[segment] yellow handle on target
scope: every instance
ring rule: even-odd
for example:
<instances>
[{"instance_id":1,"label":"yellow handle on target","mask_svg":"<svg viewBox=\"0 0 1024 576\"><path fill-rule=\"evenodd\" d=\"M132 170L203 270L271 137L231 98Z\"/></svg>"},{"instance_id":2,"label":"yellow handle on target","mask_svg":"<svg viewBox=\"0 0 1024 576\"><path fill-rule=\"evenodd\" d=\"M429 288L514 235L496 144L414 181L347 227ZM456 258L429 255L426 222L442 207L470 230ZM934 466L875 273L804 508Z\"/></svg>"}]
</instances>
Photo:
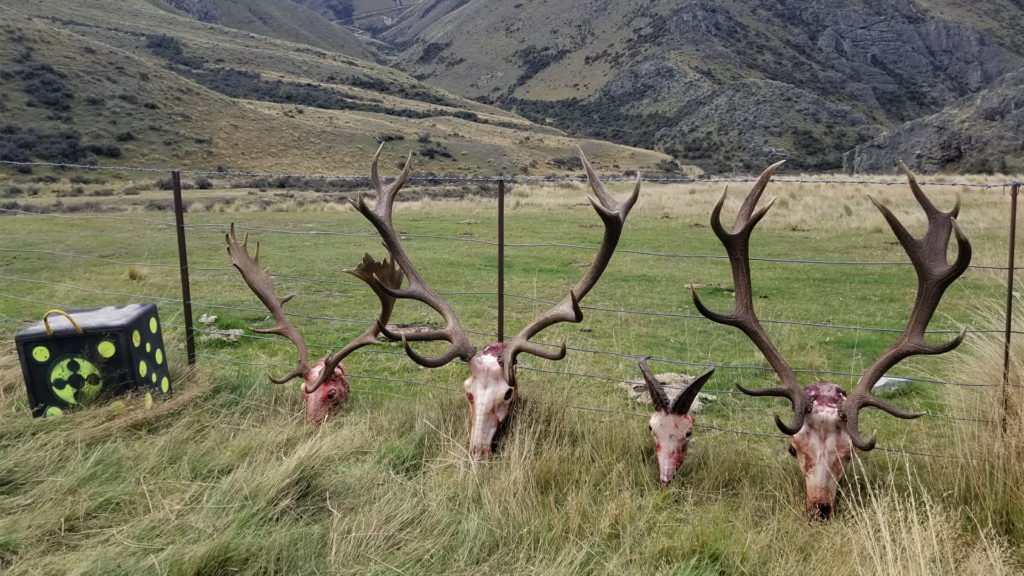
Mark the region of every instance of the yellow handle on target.
<instances>
[{"instance_id":1,"label":"yellow handle on target","mask_svg":"<svg viewBox=\"0 0 1024 576\"><path fill-rule=\"evenodd\" d=\"M53 336L53 332L49 324L48 317L53 314L59 314L67 318L79 334L85 333L72 317L62 310L53 309L45 312L43 319L45 330L49 336Z\"/></svg>"}]
</instances>

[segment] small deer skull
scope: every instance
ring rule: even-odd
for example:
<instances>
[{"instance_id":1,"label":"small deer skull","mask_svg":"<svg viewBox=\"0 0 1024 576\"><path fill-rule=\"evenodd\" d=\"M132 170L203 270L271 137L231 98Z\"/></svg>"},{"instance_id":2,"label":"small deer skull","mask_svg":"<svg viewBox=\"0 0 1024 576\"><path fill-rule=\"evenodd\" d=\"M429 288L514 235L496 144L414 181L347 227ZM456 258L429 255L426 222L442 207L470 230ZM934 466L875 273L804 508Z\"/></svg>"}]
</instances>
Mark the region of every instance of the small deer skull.
<instances>
[{"instance_id":1,"label":"small deer skull","mask_svg":"<svg viewBox=\"0 0 1024 576\"><path fill-rule=\"evenodd\" d=\"M320 378L323 371L326 359L320 359L310 370L303 375L302 397L306 403L307 422L311 424L321 424L339 406L346 401L350 393L350 387L345 376L345 370L343 365L339 363L334 369L333 376L324 380L322 384L312 392L308 392Z\"/></svg>"},{"instance_id":2,"label":"small deer skull","mask_svg":"<svg viewBox=\"0 0 1024 576\"><path fill-rule=\"evenodd\" d=\"M657 380L649 370L646 362L650 357L645 357L639 361L642 374L647 385L655 410L650 420L649 427L655 442L660 482L664 486L670 482L685 458L694 427L694 420L691 410L692 405L702 387L715 371L715 367L711 366L708 370L696 378L670 402L662 383Z\"/></svg>"}]
</instances>

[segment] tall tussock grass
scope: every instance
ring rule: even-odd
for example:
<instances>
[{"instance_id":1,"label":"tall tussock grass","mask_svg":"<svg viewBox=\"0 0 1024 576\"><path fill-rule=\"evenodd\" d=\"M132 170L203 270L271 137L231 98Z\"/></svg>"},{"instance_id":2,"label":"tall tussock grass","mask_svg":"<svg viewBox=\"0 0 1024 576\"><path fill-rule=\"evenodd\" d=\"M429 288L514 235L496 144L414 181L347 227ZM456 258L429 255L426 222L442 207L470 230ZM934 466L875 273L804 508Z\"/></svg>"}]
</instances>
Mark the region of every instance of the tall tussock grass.
<instances>
[{"instance_id":1,"label":"tall tussock grass","mask_svg":"<svg viewBox=\"0 0 1024 576\"><path fill-rule=\"evenodd\" d=\"M803 483L783 441L697 429L688 459L669 488L660 487L645 417L579 410L581 389L526 378L493 458L474 461L467 452L468 410L463 395L429 388L369 384L357 379L350 402L319 429L304 424L301 401L294 388L270 386L261 370L228 367L181 373L174 398L147 411L131 399L122 412L105 405L78 411L52 422L27 418L14 356L0 355L0 567L11 574L58 573L135 574L391 574L395 573L668 574L1020 574L1024 509L1024 409L1021 395L1011 395L1008 434L999 434L1000 388L948 388L949 415L996 419L996 423L950 420L948 431L918 449L944 458L870 452L857 459L843 482L836 518L828 525L809 524L803 510ZM1001 378L1002 338L972 335L948 361L963 382L998 382ZM1024 341L1015 345L1011 382L1022 382Z\"/></svg>"}]
</instances>

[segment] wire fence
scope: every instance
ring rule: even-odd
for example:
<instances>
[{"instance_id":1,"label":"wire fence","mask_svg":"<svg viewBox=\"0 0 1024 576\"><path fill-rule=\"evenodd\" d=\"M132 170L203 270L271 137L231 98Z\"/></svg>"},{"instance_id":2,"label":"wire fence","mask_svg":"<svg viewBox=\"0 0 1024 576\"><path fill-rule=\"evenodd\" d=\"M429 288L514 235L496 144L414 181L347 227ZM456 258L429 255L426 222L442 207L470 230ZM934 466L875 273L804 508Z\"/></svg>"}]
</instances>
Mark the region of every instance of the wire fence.
<instances>
[{"instance_id":1,"label":"wire fence","mask_svg":"<svg viewBox=\"0 0 1024 576\"><path fill-rule=\"evenodd\" d=\"M286 177L312 179L369 180L364 175L292 174L77 165L69 164L1 162L0 163L70 169L133 171L243 177ZM3 274L0 278L8 283L50 286L111 297L185 304L180 294L175 297L114 292L70 284ZM0 252L30 254L115 265L183 269L181 262L131 262L76 252L2 247ZM0 209L0 215L86 220L112 220L179 228L178 222L150 218L96 214L76 215L43 213L5 207ZM564 243L506 243L473 238L423 234L401 234L401 237L472 243L501 249L562 248L595 251L598 247ZM911 266L910 261L834 261L774 258L749 258L754 261L782 264L826 266ZM484 178L417 176L409 180L444 182L450 181L504 183L582 182L586 178ZM903 329L891 327L841 325L778 319L760 319L765 323L829 330L900 333ZM608 314L707 320L701 315L654 311L622 309L580 305L583 310ZM372 234L318 230L288 230L260 227L234 226L241 230L264 233L313 236L376 237ZM835 180L774 178L778 182L838 185L906 185L902 180ZM969 388L1022 387L1008 382L957 382L901 375L896 377L915 382ZM615 251L625 256L676 259L727 259L724 255L664 253L620 248ZM520 369L539 373L598 381L621 382L629 378L562 370L547 370L524 365ZM501 291L439 292L448 297L499 296L552 305L556 302L526 295ZM1003 183L919 182L923 185L991 189L1010 186L1015 206L1018 182L1008 181ZM401 383L462 393L462 390L419 381L361 374L347 374L351 379ZM283 365L226 358L206 353L181 352L207 361L245 366L292 368ZM644 182L705 183L754 182L755 178L645 178ZM293 281L367 288L366 284L295 275L273 274L274 278L285 278ZM737 435L773 439L787 438L782 435L699 424L700 428ZM303 314L288 312L286 316L311 320L370 325L369 320ZM566 346L567 351L636 360L642 356L616 351ZM224 332L193 326L191 317L185 317L185 324L165 323L168 327L184 330L190 340L193 333L217 336ZM190 300L189 305L207 309L265 313L265 309L242 307ZM991 424L999 420L931 412L927 412L929 418ZM649 414L586 406L568 406L572 409L648 418ZM44 301L1 292L0 298L66 308L71 304ZM971 265L972 270L1006 272L1011 280L1014 272L1012 252L1007 266ZM859 378L863 374L819 369L797 369L793 372ZM1006 334L1008 346L1010 334L1021 334L1020 330L1012 330L1008 320L1006 330L970 328L968 334ZM745 372L772 371L769 366L717 365L718 369ZM877 448L883 452L940 458L957 458L896 448ZM235 268L227 266L207 267L189 266L184 271L233 273ZM363 348L356 353L406 356L402 350ZM707 366L703 363L668 358L651 358L657 362L685 366ZM228 228L225 223L194 223L181 225L181 229ZM309 348L328 351L339 349L343 343L307 343ZM735 390L706 389L708 393L728 394L730 398L745 399L745 395ZM274 338L252 334L240 334L241 338L263 341L282 342ZM498 338L496 333L466 330L472 334ZM951 334L959 330L930 330L928 334ZM635 179L614 177L601 178L606 181L631 181ZM764 411L755 405L745 405L738 409ZM541 345L558 347L562 344L534 341ZM1011 315L1012 300L1008 299L1007 318ZM180 196L180 187L173 192Z\"/></svg>"}]
</instances>

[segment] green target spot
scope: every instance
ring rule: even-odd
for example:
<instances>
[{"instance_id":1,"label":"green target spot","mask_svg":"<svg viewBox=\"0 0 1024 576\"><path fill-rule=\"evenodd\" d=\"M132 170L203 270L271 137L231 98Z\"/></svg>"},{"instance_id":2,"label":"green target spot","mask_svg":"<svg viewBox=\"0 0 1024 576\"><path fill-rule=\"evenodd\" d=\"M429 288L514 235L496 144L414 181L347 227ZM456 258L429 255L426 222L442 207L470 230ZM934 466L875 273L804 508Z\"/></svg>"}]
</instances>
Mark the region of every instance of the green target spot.
<instances>
[{"instance_id":1,"label":"green target spot","mask_svg":"<svg viewBox=\"0 0 1024 576\"><path fill-rule=\"evenodd\" d=\"M59 407L51 406L46 409L45 414L46 418L55 418L63 416L63 412Z\"/></svg>"},{"instance_id":2,"label":"green target spot","mask_svg":"<svg viewBox=\"0 0 1024 576\"><path fill-rule=\"evenodd\" d=\"M151 409L153 405L153 398L151 394L150 393L146 393L145 398L145 405L146 409Z\"/></svg>"},{"instance_id":3,"label":"green target spot","mask_svg":"<svg viewBox=\"0 0 1024 576\"><path fill-rule=\"evenodd\" d=\"M147 342L146 345L146 351L147 353L151 352L151 344Z\"/></svg>"},{"instance_id":4,"label":"green target spot","mask_svg":"<svg viewBox=\"0 0 1024 576\"><path fill-rule=\"evenodd\" d=\"M46 362L50 357L50 352L46 347L42 346L36 346L32 351L32 356L35 361L40 362Z\"/></svg>"},{"instance_id":5,"label":"green target spot","mask_svg":"<svg viewBox=\"0 0 1024 576\"><path fill-rule=\"evenodd\" d=\"M100 355L105 358L109 358L113 356L116 350L114 344L108 341L105 341L100 343L97 347L97 349Z\"/></svg>"},{"instance_id":6,"label":"green target spot","mask_svg":"<svg viewBox=\"0 0 1024 576\"><path fill-rule=\"evenodd\" d=\"M169 389L169 380L166 376L162 378L161 385L161 390L165 393L167 393Z\"/></svg>"},{"instance_id":7,"label":"green target spot","mask_svg":"<svg viewBox=\"0 0 1024 576\"><path fill-rule=\"evenodd\" d=\"M141 377L145 377L147 375L148 367L145 361L144 360L139 362L139 372Z\"/></svg>"},{"instance_id":8,"label":"green target spot","mask_svg":"<svg viewBox=\"0 0 1024 576\"><path fill-rule=\"evenodd\" d=\"M141 336L138 330L134 330L132 337L133 345L136 347L140 346L141 342Z\"/></svg>"},{"instance_id":9,"label":"green target spot","mask_svg":"<svg viewBox=\"0 0 1024 576\"><path fill-rule=\"evenodd\" d=\"M150 329L153 334L157 334L158 324L156 319L155 317L150 319L149 325Z\"/></svg>"}]
</instances>

